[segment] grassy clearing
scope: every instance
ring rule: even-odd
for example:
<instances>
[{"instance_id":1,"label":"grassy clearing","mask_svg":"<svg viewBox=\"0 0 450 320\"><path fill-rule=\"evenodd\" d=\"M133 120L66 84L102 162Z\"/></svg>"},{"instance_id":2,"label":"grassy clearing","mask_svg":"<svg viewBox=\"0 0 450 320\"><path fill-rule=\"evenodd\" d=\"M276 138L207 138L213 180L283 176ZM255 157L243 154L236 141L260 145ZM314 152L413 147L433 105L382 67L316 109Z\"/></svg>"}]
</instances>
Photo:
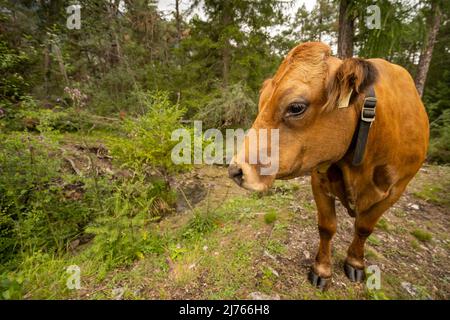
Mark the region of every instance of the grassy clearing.
<instances>
[{"instance_id":1,"label":"grassy clearing","mask_svg":"<svg viewBox=\"0 0 450 320\"><path fill-rule=\"evenodd\" d=\"M326 292L319 292L310 286L306 279L307 271L314 258L318 237L315 221L315 207L308 192L308 185L295 182L276 182L275 191L263 197L256 194L233 195L222 197L222 189L215 191L221 194L220 198L212 193L191 211L181 214L168 215L158 222L151 222L137 233L125 232L126 239L135 236L140 245L127 250L128 261L114 261L115 252L129 243L116 237L111 238L110 255L98 255L98 245L104 248L108 238L98 238L66 254L52 255L39 252L24 260L20 267L21 272L11 274L10 297L58 299L78 298L83 299L168 299L179 298L202 299L246 299L255 292L285 299L367 299L412 298L402 287L402 282L410 280L409 265L418 260L415 254L424 254L421 243L430 241L431 232L418 229L415 223L397 222L410 216L403 207L396 209L392 217L386 216L379 220L377 231L369 237L365 255L369 264L384 265L381 290L366 290L364 286L351 284L343 275L342 266L348 244L351 239L352 228L343 223L349 216L339 212L340 228L334 240L333 258L334 264L333 286ZM65 286L70 275L66 270L71 265L78 265L81 271L81 290L70 290ZM418 279L416 298L432 295L430 289L435 283L427 279ZM406 247L390 244L386 236L392 234L396 239L408 241ZM411 256L413 260L407 263L401 262ZM225 177L222 185L230 188ZM129 225L124 225L124 231L131 230ZM403 212L399 217L395 212ZM426 229L434 230L432 225ZM445 263L444 259L436 263Z\"/></svg>"},{"instance_id":2,"label":"grassy clearing","mask_svg":"<svg viewBox=\"0 0 450 320\"><path fill-rule=\"evenodd\" d=\"M450 187L450 184L446 183L440 184L428 184L423 186L422 190L415 192L414 195L420 198L430 202L446 206L450 206L450 197L448 191Z\"/></svg>"},{"instance_id":3,"label":"grassy clearing","mask_svg":"<svg viewBox=\"0 0 450 320\"><path fill-rule=\"evenodd\" d=\"M440 205L445 207L450 208L450 194L448 191L450 188L450 167L446 166L439 167L426 167L425 170L426 170L424 174L420 176L416 184L413 189L413 193L417 198L422 199L430 203Z\"/></svg>"}]
</instances>

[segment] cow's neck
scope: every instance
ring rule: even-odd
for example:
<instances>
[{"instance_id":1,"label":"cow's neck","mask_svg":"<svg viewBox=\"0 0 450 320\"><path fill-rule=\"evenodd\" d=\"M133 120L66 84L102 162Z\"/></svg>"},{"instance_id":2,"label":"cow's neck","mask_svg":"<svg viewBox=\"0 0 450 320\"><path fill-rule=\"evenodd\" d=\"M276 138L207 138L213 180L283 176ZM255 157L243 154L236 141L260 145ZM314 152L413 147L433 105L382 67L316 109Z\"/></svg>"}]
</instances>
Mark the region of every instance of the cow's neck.
<instances>
[{"instance_id":1,"label":"cow's neck","mask_svg":"<svg viewBox=\"0 0 450 320\"><path fill-rule=\"evenodd\" d=\"M377 99L376 98L374 86L372 85L367 89L362 107L360 112L358 126L354 136L354 147L353 152L352 165L357 166L361 165L364 160L364 156L367 148L371 148L367 144L369 132L372 125L375 119Z\"/></svg>"},{"instance_id":2,"label":"cow's neck","mask_svg":"<svg viewBox=\"0 0 450 320\"><path fill-rule=\"evenodd\" d=\"M358 108L358 118L360 119L354 135L353 140L345 156L337 164L342 173L342 176L346 201L349 208L356 213L361 212L366 210L376 203L387 197L388 191L381 188L374 183L373 178L373 173L375 169L364 156L371 148L368 138L371 126L375 119L376 103L375 91L372 85L366 92L365 98L362 106Z\"/></svg>"}]
</instances>

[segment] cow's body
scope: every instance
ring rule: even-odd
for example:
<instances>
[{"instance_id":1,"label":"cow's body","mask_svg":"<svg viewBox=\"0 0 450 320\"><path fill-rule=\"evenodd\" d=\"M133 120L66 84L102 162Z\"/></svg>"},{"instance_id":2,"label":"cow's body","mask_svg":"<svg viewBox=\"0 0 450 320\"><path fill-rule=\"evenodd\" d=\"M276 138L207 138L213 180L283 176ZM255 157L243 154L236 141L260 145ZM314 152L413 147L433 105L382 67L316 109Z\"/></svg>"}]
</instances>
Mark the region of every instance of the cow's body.
<instances>
[{"instance_id":1,"label":"cow's body","mask_svg":"<svg viewBox=\"0 0 450 320\"><path fill-rule=\"evenodd\" d=\"M405 69L381 59L370 59L378 71L379 77L375 85L377 102L376 119L371 127L367 142L364 160L360 166L352 166L353 151L348 152L345 157L325 170L316 169L312 173L312 185L315 199L319 212L319 228L323 234L317 262L313 271L322 278L331 277L331 262L328 258L329 241L336 230L334 198L338 198L347 209L350 215L356 218L355 225L355 237L348 251L347 264L346 270L351 280L356 280L363 275L356 271L364 269L364 242L371 233L380 216L397 201L404 191L407 185L417 172L425 159L427 153L429 134L427 114L410 75Z\"/></svg>"},{"instance_id":2,"label":"cow's body","mask_svg":"<svg viewBox=\"0 0 450 320\"><path fill-rule=\"evenodd\" d=\"M236 167L241 171L240 184L250 189L261 190L269 186L275 178L291 178L311 171L313 192L317 207L320 242L316 260L310 274L310 281L318 287L324 287L331 276L331 240L336 230L335 198L339 199L355 219L354 239L349 247L344 271L352 281L361 281L364 275L364 244L382 214L398 200L409 182L417 172L425 159L428 146L429 132L428 117L409 73L401 67L380 59L363 60L359 59L340 60L329 56L326 46L320 43L308 43L294 48L285 60L272 81L265 84L261 95L260 112L252 128L278 128L280 133L280 172L271 178L258 175L258 165L252 166L245 162L232 164L230 174L236 179ZM363 161L358 167L352 164L356 135L365 94L370 86L374 88L377 100L376 117L370 129ZM299 110L296 101L307 101L307 110L293 117L289 113L283 117L284 110ZM311 71L311 81L304 70L306 65ZM342 106L343 100L348 102L342 109L335 106ZM319 88L322 79L324 84Z\"/></svg>"},{"instance_id":3,"label":"cow's body","mask_svg":"<svg viewBox=\"0 0 450 320\"><path fill-rule=\"evenodd\" d=\"M341 171L341 175L337 181L333 181L330 192L337 196L349 210L351 214L363 212L397 192L401 185L407 183L417 172L425 159L428 145L428 120L425 110L409 73L400 67L380 59L370 59L379 72L379 78L374 86L377 100L376 120L372 124L368 138L364 160L360 166L351 165L352 156L351 152L329 169L330 175L336 178L340 174L334 171Z\"/></svg>"}]
</instances>

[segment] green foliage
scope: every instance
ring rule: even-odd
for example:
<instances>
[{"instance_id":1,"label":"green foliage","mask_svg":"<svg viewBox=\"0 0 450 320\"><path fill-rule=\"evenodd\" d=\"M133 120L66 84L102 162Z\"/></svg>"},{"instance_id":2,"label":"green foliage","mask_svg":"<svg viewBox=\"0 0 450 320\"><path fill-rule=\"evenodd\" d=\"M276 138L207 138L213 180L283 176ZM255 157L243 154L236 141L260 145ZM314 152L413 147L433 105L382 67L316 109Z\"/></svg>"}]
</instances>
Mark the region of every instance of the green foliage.
<instances>
[{"instance_id":1,"label":"green foliage","mask_svg":"<svg viewBox=\"0 0 450 320\"><path fill-rule=\"evenodd\" d=\"M142 70L136 69L131 72L123 66L116 66L104 74L100 77L82 85L83 89L89 97L92 97L90 102L87 106L87 109L94 114L106 115L117 114L120 112L125 112L131 115L135 115L139 113L143 114L142 103L140 105L136 95L130 94L136 87L136 73L141 74Z\"/></svg>"},{"instance_id":2,"label":"green foliage","mask_svg":"<svg viewBox=\"0 0 450 320\"><path fill-rule=\"evenodd\" d=\"M445 71L443 80L437 84L437 88L428 90L426 98L428 110L432 120L430 127L431 140L429 150L429 160L439 163L450 163L450 103L449 96L450 92L449 88L450 82L450 71Z\"/></svg>"},{"instance_id":3,"label":"green foliage","mask_svg":"<svg viewBox=\"0 0 450 320\"><path fill-rule=\"evenodd\" d=\"M368 299L373 300L389 300L388 296L381 290L373 290L375 289L369 290L369 288L366 292Z\"/></svg>"},{"instance_id":4,"label":"green foliage","mask_svg":"<svg viewBox=\"0 0 450 320\"><path fill-rule=\"evenodd\" d=\"M16 50L9 47L7 42L0 39L0 106L9 104L20 100L26 93L28 88L28 84L22 74L25 72L30 60L28 56L25 52Z\"/></svg>"},{"instance_id":5,"label":"green foliage","mask_svg":"<svg viewBox=\"0 0 450 320\"><path fill-rule=\"evenodd\" d=\"M418 229L414 230L411 233L414 237L420 241L425 242L427 242L431 240L432 239L432 235L428 232L424 230Z\"/></svg>"},{"instance_id":6,"label":"green foliage","mask_svg":"<svg viewBox=\"0 0 450 320\"><path fill-rule=\"evenodd\" d=\"M217 219L218 218L216 214L208 210L204 211L195 211L193 216L188 223L185 228L183 232L183 238L193 238L200 237L214 229L217 225L218 222Z\"/></svg>"},{"instance_id":7,"label":"green foliage","mask_svg":"<svg viewBox=\"0 0 450 320\"><path fill-rule=\"evenodd\" d=\"M238 83L227 88L218 90L217 94L209 101L205 107L201 109L196 118L197 118L203 121L206 128L222 128L234 126L241 127L249 127L256 115L257 111L257 106L254 101L250 98L248 93L242 83Z\"/></svg>"},{"instance_id":8,"label":"green foliage","mask_svg":"<svg viewBox=\"0 0 450 320\"><path fill-rule=\"evenodd\" d=\"M381 242L379 238L372 234L372 235L369 236L367 240L369 244L376 246L382 245L381 244Z\"/></svg>"},{"instance_id":9,"label":"green foliage","mask_svg":"<svg viewBox=\"0 0 450 320\"><path fill-rule=\"evenodd\" d=\"M391 228L388 222L385 218L382 218L378 221L377 226L377 227L385 231L389 231Z\"/></svg>"},{"instance_id":10,"label":"green foliage","mask_svg":"<svg viewBox=\"0 0 450 320\"><path fill-rule=\"evenodd\" d=\"M354 14L358 17L357 24L358 32L355 39L358 43L359 49L358 55L364 57L381 57L407 67L411 66L410 56L401 53L405 50L421 50L420 44L424 38L425 33L425 29L422 12L413 9L415 4L383 0L377 1L376 5L380 8L380 28L375 28L369 29L367 26L367 20L369 16L368 7L374 4L371 0L357 1L353 6Z\"/></svg>"},{"instance_id":11,"label":"green foliage","mask_svg":"<svg viewBox=\"0 0 450 320\"><path fill-rule=\"evenodd\" d=\"M447 207L450 207L450 195L448 192L450 185L450 181L443 176L441 181L432 182L423 184L420 189L414 192L414 195L428 202L440 205Z\"/></svg>"},{"instance_id":12,"label":"green foliage","mask_svg":"<svg viewBox=\"0 0 450 320\"><path fill-rule=\"evenodd\" d=\"M337 25L336 23L338 10L336 1L318 0L311 11L307 10L304 4L299 8L295 16L296 23L292 25L292 30L289 30L289 38L293 37L291 46L299 42L316 41L322 41L325 36L330 36L337 37Z\"/></svg>"},{"instance_id":13,"label":"green foliage","mask_svg":"<svg viewBox=\"0 0 450 320\"><path fill-rule=\"evenodd\" d=\"M152 93L137 91L135 93L142 109L143 114L139 117L135 119L126 119L123 125L123 130L126 134L125 137L112 140L111 147L112 154L123 167L131 170L136 173L142 173L149 169L158 170L163 176L180 170L180 166L174 164L171 158L171 154L173 147L179 142L171 140L172 131L180 127L180 120L185 111L178 105L173 105L168 98L167 92L160 92Z\"/></svg>"},{"instance_id":14,"label":"green foliage","mask_svg":"<svg viewBox=\"0 0 450 320\"><path fill-rule=\"evenodd\" d=\"M160 253L164 252L164 239L149 229L148 224L154 221L152 215L145 211L141 210L132 217L127 210L131 209L133 204L139 203L126 198L120 198L121 194L116 194L109 200L114 202L111 213L96 220L85 230L95 235L92 245L83 255L97 262L100 267L98 277L101 278L110 270L115 267L128 265L137 259L142 259L145 254L154 253ZM155 201L154 198L146 203L149 205Z\"/></svg>"},{"instance_id":15,"label":"green foliage","mask_svg":"<svg viewBox=\"0 0 450 320\"><path fill-rule=\"evenodd\" d=\"M21 299L23 294L23 284L25 280L21 273L16 274L12 273L4 273L0 275L0 300L14 300Z\"/></svg>"},{"instance_id":16,"label":"green foliage","mask_svg":"<svg viewBox=\"0 0 450 320\"><path fill-rule=\"evenodd\" d=\"M91 202L90 195L86 195L86 202L79 202L69 195L71 191L84 193L87 181L64 180L61 171L62 161L54 155L58 152L58 143L44 136L34 136L27 133L15 136L8 136L2 135L0 141L0 169L1 173L0 178L0 261L5 264L15 253L32 252L39 249L50 250L63 250L69 240L81 234L83 228L91 218L92 213L90 209Z\"/></svg>"},{"instance_id":17,"label":"green foliage","mask_svg":"<svg viewBox=\"0 0 450 320\"><path fill-rule=\"evenodd\" d=\"M277 217L276 211L274 210L272 210L268 212L264 215L264 220L267 224L271 224L276 221Z\"/></svg>"}]
</instances>

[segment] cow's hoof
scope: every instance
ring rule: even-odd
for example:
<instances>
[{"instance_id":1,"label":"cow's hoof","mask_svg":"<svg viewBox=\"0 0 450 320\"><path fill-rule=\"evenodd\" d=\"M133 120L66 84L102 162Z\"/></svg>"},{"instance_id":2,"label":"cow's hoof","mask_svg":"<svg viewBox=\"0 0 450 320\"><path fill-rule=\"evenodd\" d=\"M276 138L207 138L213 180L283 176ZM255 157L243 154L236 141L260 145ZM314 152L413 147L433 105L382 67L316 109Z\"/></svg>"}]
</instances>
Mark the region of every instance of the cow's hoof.
<instances>
[{"instance_id":1,"label":"cow's hoof","mask_svg":"<svg viewBox=\"0 0 450 320\"><path fill-rule=\"evenodd\" d=\"M363 282L365 279L365 273L364 269L359 269L355 268L346 262L344 265L344 270L347 277L353 282Z\"/></svg>"},{"instance_id":2,"label":"cow's hoof","mask_svg":"<svg viewBox=\"0 0 450 320\"><path fill-rule=\"evenodd\" d=\"M308 275L308 279L311 284L317 288L323 291L324 290L326 290L331 282L331 277L329 278L323 278L319 276L314 272L312 268L311 269Z\"/></svg>"}]
</instances>

